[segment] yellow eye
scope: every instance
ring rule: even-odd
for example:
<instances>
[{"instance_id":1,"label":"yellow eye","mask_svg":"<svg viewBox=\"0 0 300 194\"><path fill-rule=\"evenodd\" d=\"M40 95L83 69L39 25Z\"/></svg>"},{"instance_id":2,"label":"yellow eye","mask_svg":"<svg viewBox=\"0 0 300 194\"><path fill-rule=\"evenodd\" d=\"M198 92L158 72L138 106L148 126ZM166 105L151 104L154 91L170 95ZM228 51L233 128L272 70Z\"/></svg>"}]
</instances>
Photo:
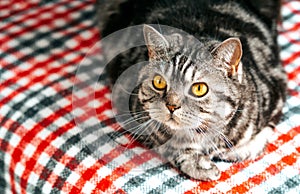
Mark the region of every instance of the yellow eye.
<instances>
[{"instance_id":1,"label":"yellow eye","mask_svg":"<svg viewBox=\"0 0 300 194\"><path fill-rule=\"evenodd\" d=\"M191 90L192 95L196 96L197 97L201 97L207 94L208 90L208 86L204 83L200 82L201 83L196 83L192 85Z\"/></svg>"},{"instance_id":2,"label":"yellow eye","mask_svg":"<svg viewBox=\"0 0 300 194\"><path fill-rule=\"evenodd\" d=\"M156 75L155 77L154 75L153 81L152 83L155 89L160 90L164 90L166 88L167 84L165 80L162 76L158 75Z\"/></svg>"}]
</instances>

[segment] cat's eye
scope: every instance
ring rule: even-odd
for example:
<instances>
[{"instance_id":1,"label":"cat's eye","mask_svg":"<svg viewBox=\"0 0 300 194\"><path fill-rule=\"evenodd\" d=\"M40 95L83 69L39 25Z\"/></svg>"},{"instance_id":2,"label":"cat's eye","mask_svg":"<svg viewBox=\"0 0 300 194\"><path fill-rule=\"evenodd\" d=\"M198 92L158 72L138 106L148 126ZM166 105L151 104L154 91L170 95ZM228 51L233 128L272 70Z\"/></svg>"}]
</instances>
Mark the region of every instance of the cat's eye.
<instances>
[{"instance_id":1,"label":"cat's eye","mask_svg":"<svg viewBox=\"0 0 300 194\"><path fill-rule=\"evenodd\" d=\"M202 97L207 94L208 90L208 87L206 83L200 82L198 83L194 83L191 87L190 91L193 96L198 97Z\"/></svg>"},{"instance_id":2,"label":"cat's eye","mask_svg":"<svg viewBox=\"0 0 300 194\"><path fill-rule=\"evenodd\" d=\"M164 90L167 86L167 84L165 80L162 76L158 75L155 75L152 82L154 88L158 90Z\"/></svg>"}]
</instances>

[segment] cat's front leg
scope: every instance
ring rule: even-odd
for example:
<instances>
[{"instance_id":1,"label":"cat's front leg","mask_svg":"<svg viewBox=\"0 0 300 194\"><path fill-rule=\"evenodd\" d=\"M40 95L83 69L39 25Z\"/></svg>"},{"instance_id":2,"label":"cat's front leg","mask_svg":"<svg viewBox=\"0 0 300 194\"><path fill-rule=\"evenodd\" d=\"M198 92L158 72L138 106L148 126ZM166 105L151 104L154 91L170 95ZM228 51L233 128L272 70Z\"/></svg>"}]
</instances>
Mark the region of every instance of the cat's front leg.
<instances>
[{"instance_id":1,"label":"cat's front leg","mask_svg":"<svg viewBox=\"0 0 300 194\"><path fill-rule=\"evenodd\" d=\"M190 152L184 152L177 156L174 161L173 160L175 166L181 171L192 178L200 180L208 181L211 180L215 180L219 179L221 174L219 170L216 165L212 162L208 156L202 155L200 153Z\"/></svg>"}]
</instances>

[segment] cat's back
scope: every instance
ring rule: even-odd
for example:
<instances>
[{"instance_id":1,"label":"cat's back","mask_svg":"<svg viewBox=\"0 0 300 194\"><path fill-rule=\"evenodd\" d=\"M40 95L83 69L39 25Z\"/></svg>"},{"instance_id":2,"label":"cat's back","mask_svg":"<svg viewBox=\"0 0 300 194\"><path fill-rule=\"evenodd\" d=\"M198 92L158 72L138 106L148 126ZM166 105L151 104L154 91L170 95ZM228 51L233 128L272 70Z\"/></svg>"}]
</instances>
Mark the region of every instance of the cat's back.
<instances>
[{"instance_id":1,"label":"cat's back","mask_svg":"<svg viewBox=\"0 0 300 194\"><path fill-rule=\"evenodd\" d=\"M264 1L254 0L189 0L154 0L150 1L146 0L98 0L97 10L98 12L98 22L102 36L106 36L115 31L125 28L129 26L147 23L160 24L172 26L185 30L190 33L203 30L208 30L212 27L216 28L222 24L229 27L227 28L232 28L230 24L235 23L235 26L240 27L241 31L243 26L241 23L256 22L263 23L269 31L274 31L279 13L280 5L280 0L268 0ZM252 20L256 17L256 21ZM249 29L245 29L245 31L249 31Z\"/></svg>"}]
</instances>

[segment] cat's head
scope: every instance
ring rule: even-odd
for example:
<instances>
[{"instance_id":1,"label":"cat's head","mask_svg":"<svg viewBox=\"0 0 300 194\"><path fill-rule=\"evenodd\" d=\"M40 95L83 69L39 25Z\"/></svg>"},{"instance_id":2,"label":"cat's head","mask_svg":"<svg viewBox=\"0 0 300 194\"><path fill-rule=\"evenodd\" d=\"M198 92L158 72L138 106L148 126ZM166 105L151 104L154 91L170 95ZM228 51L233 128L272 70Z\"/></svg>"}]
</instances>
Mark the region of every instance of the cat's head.
<instances>
[{"instance_id":1,"label":"cat's head","mask_svg":"<svg viewBox=\"0 0 300 194\"><path fill-rule=\"evenodd\" d=\"M222 123L225 125L235 112L239 102L240 94L240 87L242 80L242 66L241 62L242 52L242 47L238 38L230 38L220 43L215 44L212 49L199 42L194 45L191 43L185 44L192 39L183 37L179 34L172 34L164 36L153 28L145 24L144 29L145 41L147 45L150 62L142 69L140 77L142 83L139 89L138 96L140 102L144 110L148 112L151 118L163 124L173 130L188 130L192 129L202 131L206 130L213 127L220 127L218 123Z\"/></svg>"}]
</instances>

